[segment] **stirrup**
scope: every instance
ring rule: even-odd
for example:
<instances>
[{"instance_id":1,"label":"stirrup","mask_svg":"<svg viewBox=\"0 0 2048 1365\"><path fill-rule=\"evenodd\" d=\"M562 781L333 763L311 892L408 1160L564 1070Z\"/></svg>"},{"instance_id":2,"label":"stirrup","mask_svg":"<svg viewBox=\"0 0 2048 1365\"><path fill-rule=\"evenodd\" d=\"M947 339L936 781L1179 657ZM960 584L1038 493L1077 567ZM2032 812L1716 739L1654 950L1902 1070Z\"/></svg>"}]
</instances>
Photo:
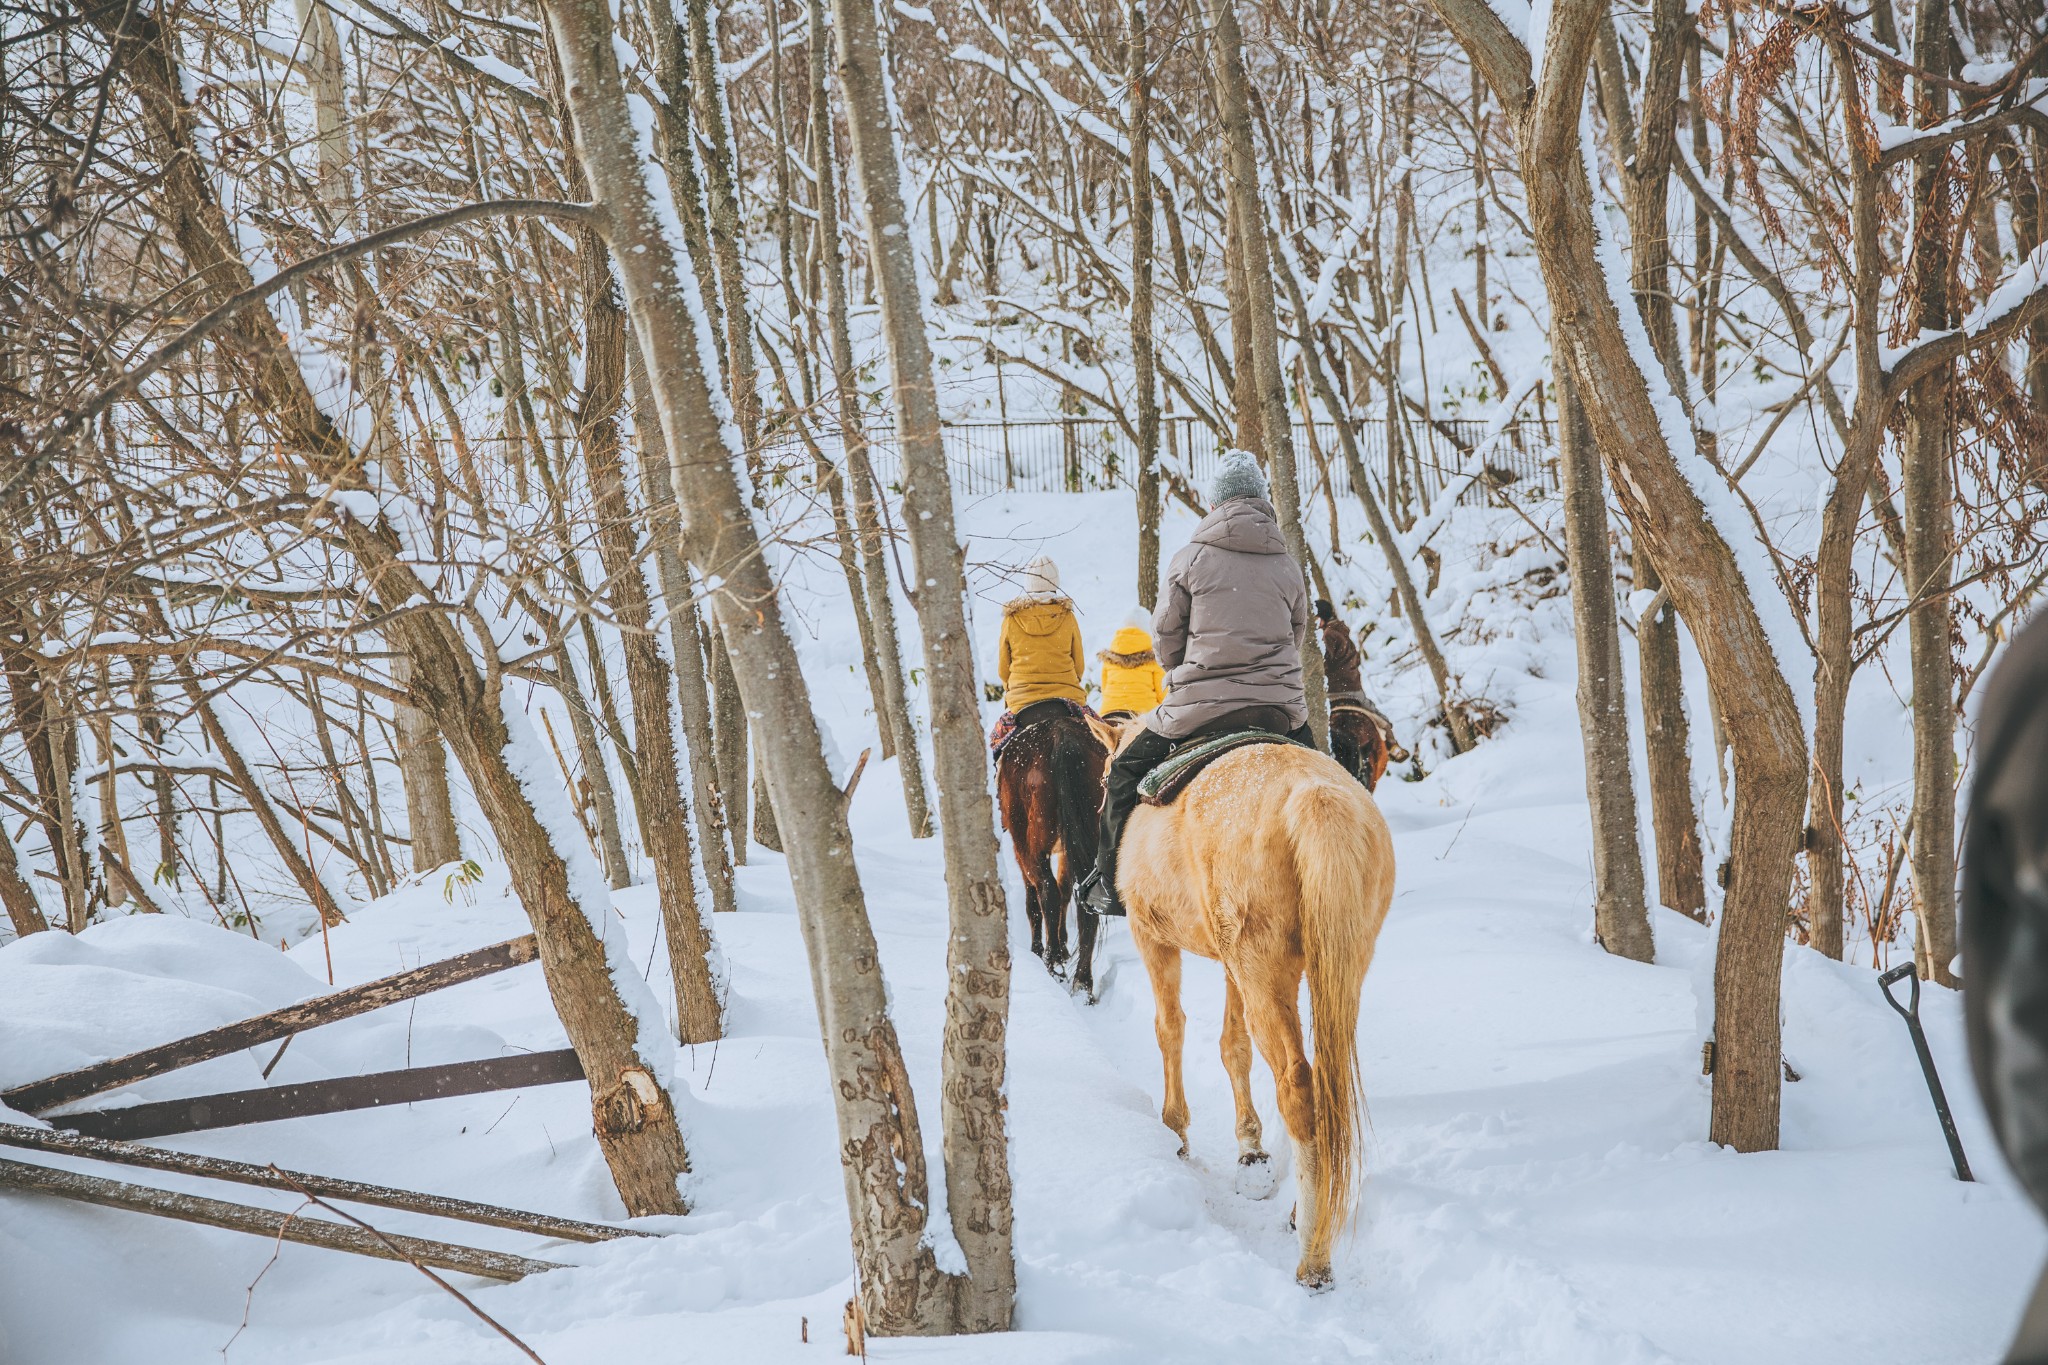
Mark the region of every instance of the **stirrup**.
<instances>
[{"instance_id":1,"label":"stirrup","mask_svg":"<svg viewBox=\"0 0 2048 1365\"><path fill-rule=\"evenodd\" d=\"M1125 917L1126 911L1113 887L1095 871L1091 871L1079 889L1078 900L1080 907L1097 916Z\"/></svg>"}]
</instances>

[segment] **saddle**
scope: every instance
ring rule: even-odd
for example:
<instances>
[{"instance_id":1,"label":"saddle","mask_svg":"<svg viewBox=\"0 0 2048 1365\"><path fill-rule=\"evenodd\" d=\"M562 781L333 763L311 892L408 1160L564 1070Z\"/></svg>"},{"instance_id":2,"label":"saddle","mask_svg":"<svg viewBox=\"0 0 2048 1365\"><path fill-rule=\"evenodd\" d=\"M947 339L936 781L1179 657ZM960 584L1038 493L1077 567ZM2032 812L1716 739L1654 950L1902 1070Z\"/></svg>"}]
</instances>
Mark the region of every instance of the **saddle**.
<instances>
[{"instance_id":1,"label":"saddle","mask_svg":"<svg viewBox=\"0 0 2048 1365\"><path fill-rule=\"evenodd\" d=\"M1142 779L1138 788L1139 799L1146 805L1167 806L1213 762L1236 749L1263 744L1294 744L1287 736L1265 730L1247 729L1196 738L1179 746Z\"/></svg>"}]
</instances>

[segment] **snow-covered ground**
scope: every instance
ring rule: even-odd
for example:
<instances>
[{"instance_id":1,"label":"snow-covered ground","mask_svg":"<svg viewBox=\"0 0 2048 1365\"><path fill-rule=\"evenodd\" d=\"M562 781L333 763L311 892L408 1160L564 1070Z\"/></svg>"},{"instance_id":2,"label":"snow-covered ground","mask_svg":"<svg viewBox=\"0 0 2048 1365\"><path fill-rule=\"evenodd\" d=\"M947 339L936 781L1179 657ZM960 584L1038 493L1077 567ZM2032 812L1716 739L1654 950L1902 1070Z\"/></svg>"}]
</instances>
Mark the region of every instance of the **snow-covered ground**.
<instances>
[{"instance_id":1,"label":"snow-covered ground","mask_svg":"<svg viewBox=\"0 0 2048 1365\"><path fill-rule=\"evenodd\" d=\"M1216 1052L1222 984L1213 964L1188 963L1190 1159L1158 1121L1159 1067L1147 980L1120 925L1107 931L1100 1004L1076 1001L1029 957L1017 914L1010 1079L1020 1297L1015 1334L948 1341L870 1341L872 1359L941 1362L1857 1362L1993 1361L2044 1253L2039 1222L2003 1172L1970 1091L1955 997L1931 989L1924 1013L1980 1184L1956 1183L1903 1027L1879 997L1874 972L1787 947L1786 1053L1804 1079L1786 1087L1783 1151L1740 1157L1705 1143L1708 1090L1698 1066L1712 933L1660 911L1654 967L1610 958L1591 942L1588 843L1565 598L1535 596L1456 642L1454 663L1511 717L1497 738L1421 780L1381 786L1399 857L1398 894L1365 990L1361 1054L1372 1123L1361 1214L1326 1295L1297 1288L1286 1193L1261 1201L1237 1193L1228 1088ZM586 1248L368 1210L378 1227L534 1253L574 1267L506 1286L457 1282L551 1365L618 1360L772 1362L838 1359L840 1309L853 1290L845 1214L812 997L784 867L758 848L742 875L742 911L715 924L731 973L728 1037L679 1055L693 1174L688 1217L644 1221L669 1236ZM0 1360L12 1365L179 1361L504 1362L513 1348L409 1267L35 1197L0 1193ZM182 917L132 917L0 948L0 1087L238 1018L329 988L374 977L524 932L500 871L472 889L432 884L400 892L288 951ZM163 1139L164 1145L591 1218L621 1214L591 1136L585 1088L566 1085ZM893 765L871 765L853 804L858 856L928 1137L935 1148L945 920L938 843L908 839ZM282 1082L562 1046L537 970L529 966L305 1035L272 1075ZM1099 649L1128 608L1133 557L1124 495L994 497L965 510L984 591L976 626L992 654L1002 565L1050 549ZM874 741L834 566L786 565L821 714L847 755ZM1480 612L1546 556L1478 549L1448 558L1438 610ZM120 1098L155 1099L258 1084L268 1047L134 1086ZM1369 675L1408 735L1425 709L1420 669L1395 670L1399 630L1368 637ZM663 994L654 893L641 886L616 897L631 944ZM99 1167L97 1172L290 1209L297 1199ZM1365 560L1332 568L1372 616L1385 592ZM1263 1119L1277 1133L1270 1078L1255 1061Z\"/></svg>"}]
</instances>

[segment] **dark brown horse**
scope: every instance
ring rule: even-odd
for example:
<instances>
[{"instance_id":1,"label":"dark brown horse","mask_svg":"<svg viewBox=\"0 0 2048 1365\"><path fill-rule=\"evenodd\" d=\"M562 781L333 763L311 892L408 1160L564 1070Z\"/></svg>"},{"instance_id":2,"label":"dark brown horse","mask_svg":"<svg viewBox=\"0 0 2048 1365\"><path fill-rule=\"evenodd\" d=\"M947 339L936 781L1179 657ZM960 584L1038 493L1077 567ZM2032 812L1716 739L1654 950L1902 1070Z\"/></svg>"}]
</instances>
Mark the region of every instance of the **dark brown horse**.
<instances>
[{"instance_id":1,"label":"dark brown horse","mask_svg":"<svg viewBox=\"0 0 2048 1365\"><path fill-rule=\"evenodd\" d=\"M997 784L1002 821L1024 880L1033 952L1040 956L1054 976L1064 979L1068 959L1067 908L1078 872L1094 864L1097 854L1100 810L1108 752L1088 722L1076 716L1061 716L1024 727L1006 742L997 762ZM1093 995L1092 958L1096 925L1091 917L1082 915L1074 984Z\"/></svg>"},{"instance_id":2,"label":"dark brown horse","mask_svg":"<svg viewBox=\"0 0 2048 1365\"><path fill-rule=\"evenodd\" d=\"M1391 730L1373 712L1353 701L1333 702L1330 713L1331 750L1340 763L1371 791L1375 791L1391 759ZM1406 758L1405 749L1400 756Z\"/></svg>"}]
</instances>

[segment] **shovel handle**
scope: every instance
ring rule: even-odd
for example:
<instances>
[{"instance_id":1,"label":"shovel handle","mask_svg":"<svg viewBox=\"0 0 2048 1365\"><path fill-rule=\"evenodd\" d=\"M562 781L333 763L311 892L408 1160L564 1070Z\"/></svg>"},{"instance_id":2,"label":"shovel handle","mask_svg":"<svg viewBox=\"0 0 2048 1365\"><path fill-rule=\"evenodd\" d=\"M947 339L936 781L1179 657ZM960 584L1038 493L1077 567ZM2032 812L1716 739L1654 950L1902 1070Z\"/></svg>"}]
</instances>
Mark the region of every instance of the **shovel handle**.
<instances>
[{"instance_id":1,"label":"shovel handle","mask_svg":"<svg viewBox=\"0 0 2048 1365\"><path fill-rule=\"evenodd\" d=\"M1911 1021L1917 1021L1921 989L1920 982L1914 963L1908 962L1890 969L1880 976L1879 985L1889 1004L1903 1017ZM1892 986L1901 980L1909 980L1911 984L1908 1002L1903 1005L1893 993Z\"/></svg>"}]
</instances>

